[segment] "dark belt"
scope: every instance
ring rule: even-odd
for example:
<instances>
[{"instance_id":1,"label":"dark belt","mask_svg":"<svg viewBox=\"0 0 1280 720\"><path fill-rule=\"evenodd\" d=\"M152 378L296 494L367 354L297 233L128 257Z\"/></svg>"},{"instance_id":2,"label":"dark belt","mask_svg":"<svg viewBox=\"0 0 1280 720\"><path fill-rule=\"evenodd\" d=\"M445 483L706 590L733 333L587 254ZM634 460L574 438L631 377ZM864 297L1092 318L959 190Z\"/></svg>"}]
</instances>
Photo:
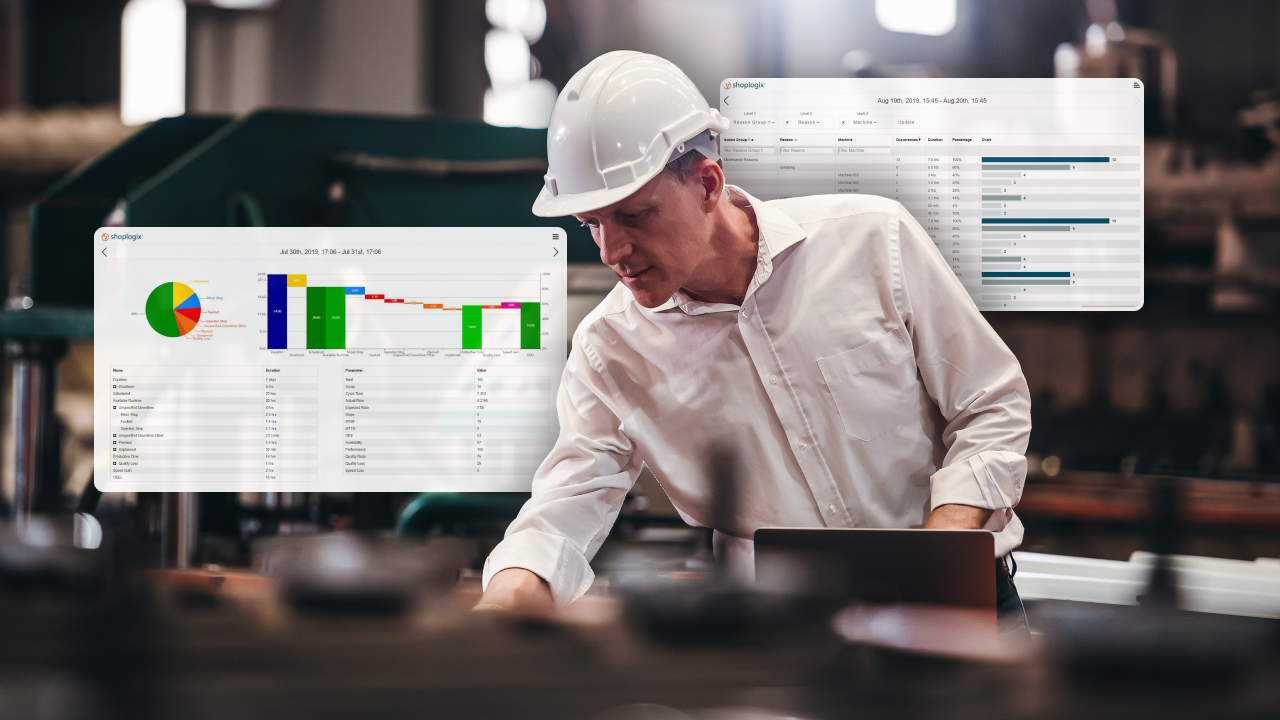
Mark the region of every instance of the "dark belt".
<instances>
[{"instance_id":1,"label":"dark belt","mask_svg":"<svg viewBox=\"0 0 1280 720\"><path fill-rule=\"evenodd\" d=\"M1016 575L1017 569L1016 561L1011 553L1007 555L996 559L995 563L996 567L996 579L998 584L1009 580Z\"/></svg>"}]
</instances>

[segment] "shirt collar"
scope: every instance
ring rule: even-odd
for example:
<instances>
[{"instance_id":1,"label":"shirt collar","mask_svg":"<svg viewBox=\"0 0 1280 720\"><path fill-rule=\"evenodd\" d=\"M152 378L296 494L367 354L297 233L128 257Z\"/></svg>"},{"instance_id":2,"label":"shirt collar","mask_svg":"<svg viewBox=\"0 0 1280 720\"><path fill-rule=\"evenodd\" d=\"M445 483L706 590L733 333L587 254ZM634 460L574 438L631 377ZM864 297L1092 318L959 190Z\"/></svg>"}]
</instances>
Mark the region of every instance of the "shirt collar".
<instances>
[{"instance_id":1,"label":"shirt collar","mask_svg":"<svg viewBox=\"0 0 1280 720\"><path fill-rule=\"evenodd\" d=\"M759 200L737 186L727 185L726 189L733 204L739 207L749 207L754 214L759 232L758 241L757 268L744 297L750 298L773 273L773 259L790 247L806 237L804 230L783 212ZM645 311L654 313L678 309L690 315L696 315L716 312L737 311L741 306L721 303L706 303L694 300L678 289L666 303Z\"/></svg>"}]
</instances>

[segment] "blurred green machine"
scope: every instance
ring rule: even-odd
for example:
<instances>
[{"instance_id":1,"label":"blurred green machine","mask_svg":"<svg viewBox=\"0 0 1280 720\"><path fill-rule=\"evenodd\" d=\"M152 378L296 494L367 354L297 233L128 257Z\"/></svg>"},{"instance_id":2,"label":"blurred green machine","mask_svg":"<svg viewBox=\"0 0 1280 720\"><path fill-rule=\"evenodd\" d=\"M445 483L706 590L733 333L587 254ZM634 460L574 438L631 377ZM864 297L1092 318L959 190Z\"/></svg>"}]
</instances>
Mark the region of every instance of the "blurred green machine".
<instances>
[{"instance_id":1,"label":"blurred green machine","mask_svg":"<svg viewBox=\"0 0 1280 720\"><path fill-rule=\"evenodd\" d=\"M157 121L71 176L56 184L31 209L30 309L2 313L0 330L15 361L15 401L19 408L19 495L12 512L20 518L53 501L58 477L57 427L52 410L54 365L68 338L92 337L94 230L102 226L561 226L568 232L570 261L599 261L589 234L575 222L535 217L530 210L546 168L546 131L494 127L475 122L431 117L399 118L263 110L236 120L219 117L180 117Z\"/></svg>"}]
</instances>

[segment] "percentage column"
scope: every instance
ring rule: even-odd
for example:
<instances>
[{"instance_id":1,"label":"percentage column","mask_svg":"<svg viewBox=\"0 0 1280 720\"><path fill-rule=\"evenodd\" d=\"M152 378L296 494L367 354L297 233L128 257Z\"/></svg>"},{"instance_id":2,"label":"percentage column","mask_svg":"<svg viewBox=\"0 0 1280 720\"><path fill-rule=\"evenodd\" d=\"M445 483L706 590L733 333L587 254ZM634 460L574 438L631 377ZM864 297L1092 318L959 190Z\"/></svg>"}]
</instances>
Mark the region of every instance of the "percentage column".
<instances>
[{"instance_id":1,"label":"percentage column","mask_svg":"<svg viewBox=\"0 0 1280 720\"><path fill-rule=\"evenodd\" d=\"M975 300L981 292L981 152L976 140L970 144L953 144L948 161L947 240L943 248L944 254L953 270Z\"/></svg>"}]
</instances>

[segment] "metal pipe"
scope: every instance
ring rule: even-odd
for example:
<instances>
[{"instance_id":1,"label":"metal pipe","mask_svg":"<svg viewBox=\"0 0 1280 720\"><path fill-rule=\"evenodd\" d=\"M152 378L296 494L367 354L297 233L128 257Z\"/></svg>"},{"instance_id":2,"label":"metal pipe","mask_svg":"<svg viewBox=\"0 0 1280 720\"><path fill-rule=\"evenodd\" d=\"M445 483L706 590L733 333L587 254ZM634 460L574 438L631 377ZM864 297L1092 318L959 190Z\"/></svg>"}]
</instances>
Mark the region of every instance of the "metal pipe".
<instances>
[{"instance_id":1,"label":"metal pipe","mask_svg":"<svg viewBox=\"0 0 1280 720\"><path fill-rule=\"evenodd\" d=\"M49 423L56 422L53 405L54 401L56 362L65 351L65 342L59 340L11 339L6 342L5 351L13 359L13 374L11 415L15 454L15 493L11 513L12 519L22 527L39 507L43 484L57 482L59 473L55 457L45 443L58 434L49 432Z\"/></svg>"},{"instance_id":2,"label":"metal pipe","mask_svg":"<svg viewBox=\"0 0 1280 720\"><path fill-rule=\"evenodd\" d=\"M6 346L6 352L13 357L11 424L13 431L15 459L15 487L11 513L13 521L20 527L24 526L34 510L35 490L34 486L35 470L35 461L38 456L38 423L32 423L38 413L39 383L39 374L33 367L33 363L23 352L22 343L11 340Z\"/></svg>"},{"instance_id":3,"label":"metal pipe","mask_svg":"<svg viewBox=\"0 0 1280 720\"><path fill-rule=\"evenodd\" d=\"M199 494L194 492L168 492L163 494L162 503L162 523L161 527L162 567L183 570L191 568L194 564L198 535Z\"/></svg>"}]
</instances>

